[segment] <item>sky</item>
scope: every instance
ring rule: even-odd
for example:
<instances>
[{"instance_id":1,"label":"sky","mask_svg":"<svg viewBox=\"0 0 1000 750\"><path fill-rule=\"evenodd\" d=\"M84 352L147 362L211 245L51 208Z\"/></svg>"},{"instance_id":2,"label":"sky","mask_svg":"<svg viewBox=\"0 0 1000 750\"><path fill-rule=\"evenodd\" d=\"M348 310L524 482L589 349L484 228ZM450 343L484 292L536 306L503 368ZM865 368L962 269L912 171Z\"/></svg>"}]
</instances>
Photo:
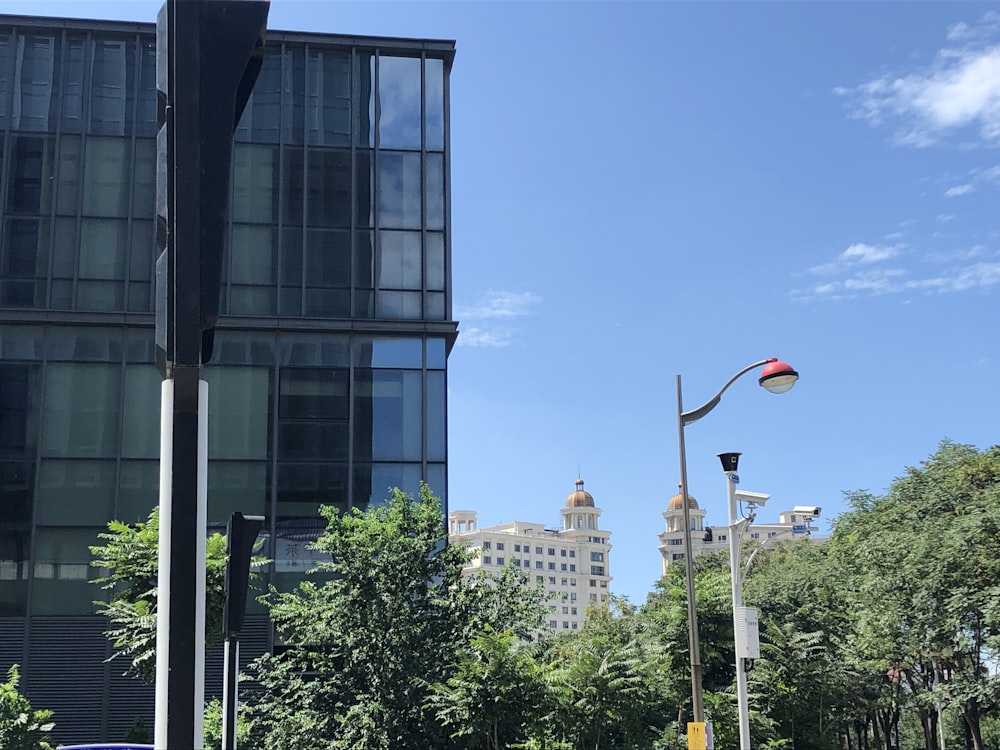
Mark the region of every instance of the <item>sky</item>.
<instances>
[{"instance_id":1,"label":"sky","mask_svg":"<svg viewBox=\"0 0 1000 750\"><path fill-rule=\"evenodd\" d=\"M707 401L742 367L770 356L789 362L801 375L794 389L778 397L756 387L756 371L735 382L712 414L686 428L689 487L713 526L726 524L726 484L716 453L741 451L740 488L772 495L761 522L797 504L822 507L821 530L846 509L843 493L860 489L883 495L895 478L930 456L944 439L986 448L997 443L1000 416L1000 15L995 4L952 2L362 2L271 0L270 28L456 40L457 52L451 78L452 290L460 337L449 358L449 506L477 511L480 527L519 520L561 526L559 511L580 476L611 532L612 591L641 604L661 573L657 534L665 528L662 514L678 486L677 383L681 377L685 410ZM3 12L153 21L160 2L4 0Z\"/></svg>"}]
</instances>

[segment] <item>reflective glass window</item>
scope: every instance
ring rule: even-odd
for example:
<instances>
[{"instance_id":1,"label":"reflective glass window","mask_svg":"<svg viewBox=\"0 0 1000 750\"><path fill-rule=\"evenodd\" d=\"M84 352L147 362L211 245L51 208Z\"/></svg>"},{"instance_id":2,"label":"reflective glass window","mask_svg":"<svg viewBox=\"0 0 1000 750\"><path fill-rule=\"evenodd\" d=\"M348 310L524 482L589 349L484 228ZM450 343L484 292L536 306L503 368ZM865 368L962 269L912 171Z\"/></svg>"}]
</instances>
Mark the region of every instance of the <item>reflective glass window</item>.
<instances>
[{"instance_id":1,"label":"reflective glass window","mask_svg":"<svg viewBox=\"0 0 1000 750\"><path fill-rule=\"evenodd\" d=\"M442 59L426 59L425 64L425 82L424 86L425 108L425 127L426 149L431 150L444 150L444 64Z\"/></svg>"},{"instance_id":2,"label":"reflective glass window","mask_svg":"<svg viewBox=\"0 0 1000 750\"><path fill-rule=\"evenodd\" d=\"M374 137L375 116L374 55L370 52L363 51L358 53L355 66L354 81L354 97L358 104L355 110L356 115L353 124L355 135L355 144L362 147L373 148L375 144Z\"/></svg>"},{"instance_id":3,"label":"reflective glass window","mask_svg":"<svg viewBox=\"0 0 1000 750\"><path fill-rule=\"evenodd\" d=\"M420 460L422 443L422 390L420 371L356 369L355 373L354 392L354 436L357 456L370 456L377 460Z\"/></svg>"},{"instance_id":4,"label":"reflective glass window","mask_svg":"<svg viewBox=\"0 0 1000 750\"><path fill-rule=\"evenodd\" d=\"M443 233L432 233L428 232L425 236L425 251L426 285L427 290L441 291L445 290L445 270L444 237Z\"/></svg>"},{"instance_id":5,"label":"reflective glass window","mask_svg":"<svg viewBox=\"0 0 1000 750\"><path fill-rule=\"evenodd\" d=\"M422 267L421 236L419 232L382 231L380 235L380 247L378 269L378 285L380 289L420 289L422 285Z\"/></svg>"},{"instance_id":6,"label":"reflective glass window","mask_svg":"<svg viewBox=\"0 0 1000 750\"><path fill-rule=\"evenodd\" d=\"M96 38L92 44L90 115L89 132L104 135L126 135L131 133L131 118L135 56L134 40L122 39Z\"/></svg>"},{"instance_id":7,"label":"reflective glass window","mask_svg":"<svg viewBox=\"0 0 1000 750\"><path fill-rule=\"evenodd\" d=\"M282 114L282 120L283 142L301 144L304 136L305 92L305 72L304 49L298 46L286 45L283 54L282 81L283 79Z\"/></svg>"},{"instance_id":8,"label":"reflective glass window","mask_svg":"<svg viewBox=\"0 0 1000 750\"><path fill-rule=\"evenodd\" d=\"M158 371L153 365L127 365L125 371L124 394L124 411L122 423L122 458L158 458L160 450L160 419L162 380ZM213 419L217 419L218 415L212 415Z\"/></svg>"},{"instance_id":9,"label":"reflective glass window","mask_svg":"<svg viewBox=\"0 0 1000 750\"><path fill-rule=\"evenodd\" d=\"M349 53L314 48L309 51L307 61L307 100L306 123L308 143L320 145L350 145L350 122L351 118L350 97L351 61Z\"/></svg>"},{"instance_id":10,"label":"reflective glass window","mask_svg":"<svg viewBox=\"0 0 1000 750\"><path fill-rule=\"evenodd\" d=\"M0 457L13 458L23 457L34 458L37 448L40 395L38 366L33 364L9 363L1 363L0 368ZM7 351L2 352L7 357Z\"/></svg>"},{"instance_id":11,"label":"reflective glass window","mask_svg":"<svg viewBox=\"0 0 1000 750\"><path fill-rule=\"evenodd\" d=\"M50 332L46 340L46 354L49 361L72 361L119 362L122 357L122 334L121 330L85 329L58 329Z\"/></svg>"},{"instance_id":12,"label":"reflective glass window","mask_svg":"<svg viewBox=\"0 0 1000 750\"><path fill-rule=\"evenodd\" d=\"M447 357L445 340L440 338L431 338L426 340L426 367L434 369L444 369L446 366Z\"/></svg>"},{"instance_id":13,"label":"reflective glass window","mask_svg":"<svg viewBox=\"0 0 1000 750\"><path fill-rule=\"evenodd\" d=\"M287 517L316 515L320 504L346 507L348 492L348 466L346 462L338 463L298 463L282 462L278 464L277 487L277 515Z\"/></svg>"},{"instance_id":14,"label":"reflective glass window","mask_svg":"<svg viewBox=\"0 0 1000 750\"><path fill-rule=\"evenodd\" d=\"M14 136L9 171L7 198L8 212L35 215L50 213L54 194L55 162L52 139L44 137L30 136Z\"/></svg>"},{"instance_id":15,"label":"reflective glass window","mask_svg":"<svg viewBox=\"0 0 1000 750\"><path fill-rule=\"evenodd\" d=\"M308 187L307 224L316 227L349 227L351 218L351 154L349 150L310 150L308 157L307 179Z\"/></svg>"},{"instance_id":16,"label":"reflective glass window","mask_svg":"<svg viewBox=\"0 0 1000 750\"><path fill-rule=\"evenodd\" d=\"M86 40L84 36L69 35L63 49L62 77L60 87L62 130L65 133L69 132L78 133L83 130L84 97L85 55Z\"/></svg>"},{"instance_id":17,"label":"reflective glass window","mask_svg":"<svg viewBox=\"0 0 1000 750\"><path fill-rule=\"evenodd\" d=\"M140 64L137 116L137 134L141 136L155 136L158 129L156 122L156 46L154 41L140 41Z\"/></svg>"},{"instance_id":18,"label":"reflective glass window","mask_svg":"<svg viewBox=\"0 0 1000 750\"><path fill-rule=\"evenodd\" d=\"M34 465L32 461L16 460L0 460L0 521L0 537L14 529L30 529L32 518L32 505L35 485L34 478ZM0 573L0 580L4 579L2 573Z\"/></svg>"},{"instance_id":19,"label":"reflective glass window","mask_svg":"<svg viewBox=\"0 0 1000 750\"><path fill-rule=\"evenodd\" d=\"M86 139L85 156L83 202L83 214L90 216L115 217L124 217L128 216L130 183L131 159L129 151L129 141L116 138L91 138Z\"/></svg>"},{"instance_id":20,"label":"reflective glass window","mask_svg":"<svg viewBox=\"0 0 1000 750\"><path fill-rule=\"evenodd\" d=\"M285 460L310 460L314 461L347 460L348 456L349 431L347 422L305 421L301 422L283 422L279 423L278 446L278 458Z\"/></svg>"},{"instance_id":21,"label":"reflective glass window","mask_svg":"<svg viewBox=\"0 0 1000 750\"><path fill-rule=\"evenodd\" d=\"M420 153L384 152L379 155L378 214L379 225L388 228L410 228L419 229L421 222L421 196Z\"/></svg>"},{"instance_id":22,"label":"reflective glass window","mask_svg":"<svg viewBox=\"0 0 1000 750\"><path fill-rule=\"evenodd\" d=\"M282 71L281 67L282 57L280 47L265 46L263 63L254 85L253 91L246 105L235 133L236 140L252 140L256 142L274 143L278 142L278 133L280 109Z\"/></svg>"},{"instance_id":23,"label":"reflective glass window","mask_svg":"<svg viewBox=\"0 0 1000 750\"><path fill-rule=\"evenodd\" d=\"M134 176L133 187L133 216L139 218L153 218L155 211L156 150L156 143L154 139L145 138L135 140L135 155L133 163Z\"/></svg>"},{"instance_id":24,"label":"reflective glass window","mask_svg":"<svg viewBox=\"0 0 1000 750\"><path fill-rule=\"evenodd\" d=\"M276 220L278 201L278 151L276 147L264 145L239 143L235 145L233 156L232 218L234 222L271 224Z\"/></svg>"},{"instance_id":25,"label":"reflective glass window","mask_svg":"<svg viewBox=\"0 0 1000 750\"><path fill-rule=\"evenodd\" d=\"M354 467L352 498L352 506L363 509L384 504L390 497L392 489L398 488L407 493L418 496L421 477L421 465L417 463L356 463Z\"/></svg>"},{"instance_id":26,"label":"reflective glass window","mask_svg":"<svg viewBox=\"0 0 1000 750\"><path fill-rule=\"evenodd\" d=\"M13 59L12 50L17 45L11 45L10 34L0 34L0 127L5 128L9 127L9 118L10 114L9 99L11 87L11 75L13 68Z\"/></svg>"},{"instance_id":27,"label":"reflective glass window","mask_svg":"<svg viewBox=\"0 0 1000 750\"><path fill-rule=\"evenodd\" d=\"M208 522L226 522L235 511L250 515L264 515L267 491L266 464L262 462L210 461L208 471Z\"/></svg>"},{"instance_id":28,"label":"reflective glass window","mask_svg":"<svg viewBox=\"0 0 1000 750\"><path fill-rule=\"evenodd\" d=\"M426 372L427 384L427 448L426 452L428 460L437 461L444 461L446 452L446 402L445 371L438 370Z\"/></svg>"},{"instance_id":29,"label":"reflective glass window","mask_svg":"<svg viewBox=\"0 0 1000 750\"><path fill-rule=\"evenodd\" d=\"M339 231L310 230L307 235L306 258L306 282L311 286L349 287L351 283L351 236L349 232Z\"/></svg>"},{"instance_id":30,"label":"reflective glass window","mask_svg":"<svg viewBox=\"0 0 1000 750\"><path fill-rule=\"evenodd\" d=\"M31 608L32 614L45 615L89 614L95 611L93 600L102 598L101 590L88 582L100 575L100 571L89 564L92 558L88 547L102 543L97 534L105 529L96 528L56 529L39 528L36 536L33 593Z\"/></svg>"},{"instance_id":31,"label":"reflective glass window","mask_svg":"<svg viewBox=\"0 0 1000 750\"><path fill-rule=\"evenodd\" d=\"M0 617L19 616L25 613L27 601L27 587L30 565L30 544L31 536L30 527L25 525L8 526L0 525Z\"/></svg>"},{"instance_id":32,"label":"reflective glass window","mask_svg":"<svg viewBox=\"0 0 1000 750\"><path fill-rule=\"evenodd\" d=\"M422 313L421 294L417 292L379 291L377 295L377 317L387 319L404 319L415 320L424 317Z\"/></svg>"},{"instance_id":33,"label":"reflective glass window","mask_svg":"<svg viewBox=\"0 0 1000 750\"><path fill-rule=\"evenodd\" d=\"M444 159L443 154L436 154L430 153L425 155L425 184L424 182L426 213L426 225L428 229L444 229L444 202L445 198L444 175Z\"/></svg>"},{"instance_id":34,"label":"reflective glass window","mask_svg":"<svg viewBox=\"0 0 1000 750\"><path fill-rule=\"evenodd\" d=\"M265 367L246 367L212 366L204 369L203 376L208 385L209 397L209 414L214 415L209 421L209 459L266 459L268 442L267 435L269 404L270 369Z\"/></svg>"},{"instance_id":35,"label":"reflective glass window","mask_svg":"<svg viewBox=\"0 0 1000 750\"><path fill-rule=\"evenodd\" d=\"M49 248L50 222L46 220L28 219L10 219L4 223L3 239L4 243L0 250L0 306L13 307L44 307Z\"/></svg>"},{"instance_id":36,"label":"reflective glass window","mask_svg":"<svg viewBox=\"0 0 1000 750\"><path fill-rule=\"evenodd\" d=\"M396 148L417 149L421 148L421 80L420 59L380 55L378 62L379 144L381 148Z\"/></svg>"},{"instance_id":37,"label":"reflective glass window","mask_svg":"<svg viewBox=\"0 0 1000 750\"><path fill-rule=\"evenodd\" d=\"M338 367L347 367L350 362L350 339L346 336L324 335L303 335L283 337L281 348L281 363L285 365Z\"/></svg>"},{"instance_id":38,"label":"reflective glass window","mask_svg":"<svg viewBox=\"0 0 1000 750\"><path fill-rule=\"evenodd\" d=\"M137 461L122 461L119 469L118 504L114 518L126 523L145 521L154 507L159 503L159 460Z\"/></svg>"},{"instance_id":39,"label":"reflective glass window","mask_svg":"<svg viewBox=\"0 0 1000 750\"><path fill-rule=\"evenodd\" d=\"M63 135L59 149L58 179L57 188L56 209L58 214L71 216L75 216L79 209L79 196L82 173L82 146L80 137L69 135Z\"/></svg>"},{"instance_id":40,"label":"reflective glass window","mask_svg":"<svg viewBox=\"0 0 1000 750\"><path fill-rule=\"evenodd\" d=\"M424 296L424 316L429 320L443 320L446 318L445 295L439 292L427 292Z\"/></svg>"},{"instance_id":41,"label":"reflective glass window","mask_svg":"<svg viewBox=\"0 0 1000 750\"><path fill-rule=\"evenodd\" d=\"M36 516L38 524L69 526L101 525L113 517L116 479L116 469L114 460L49 460L41 461L38 476L38 495Z\"/></svg>"},{"instance_id":42,"label":"reflective glass window","mask_svg":"<svg viewBox=\"0 0 1000 750\"><path fill-rule=\"evenodd\" d=\"M84 219L81 224L79 259L79 275L81 279L124 279L128 249L128 224L125 220L105 219Z\"/></svg>"},{"instance_id":43,"label":"reflective glass window","mask_svg":"<svg viewBox=\"0 0 1000 750\"><path fill-rule=\"evenodd\" d=\"M58 457L112 457L117 456L121 367L115 364L50 363L45 376L42 436L42 455Z\"/></svg>"},{"instance_id":44,"label":"reflective glass window","mask_svg":"<svg viewBox=\"0 0 1000 750\"><path fill-rule=\"evenodd\" d=\"M279 397L279 415L282 420L304 419L345 420L349 417L349 371L344 368L283 368L281 372L281 385Z\"/></svg>"},{"instance_id":45,"label":"reflective glass window","mask_svg":"<svg viewBox=\"0 0 1000 750\"><path fill-rule=\"evenodd\" d=\"M283 161L282 187L283 201L283 224L295 227L301 226L304 220L305 198L304 182L305 176L305 155L301 149L291 148L282 149Z\"/></svg>"},{"instance_id":46,"label":"reflective glass window","mask_svg":"<svg viewBox=\"0 0 1000 750\"><path fill-rule=\"evenodd\" d=\"M358 336L354 341L354 364L364 367L391 368L408 368L419 369L422 365L422 353L421 340L415 337L403 338L370 338Z\"/></svg>"},{"instance_id":47,"label":"reflective glass window","mask_svg":"<svg viewBox=\"0 0 1000 750\"><path fill-rule=\"evenodd\" d=\"M14 70L14 103L11 122L14 129L42 131L54 129L54 122L49 122L56 110L56 99L53 92L57 59L57 39L52 36L18 34L16 38L16 62Z\"/></svg>"},{"instance_id":48,"label":"reflective glass window","mask_svg":"<svg viewBox=\"0 0 1000 750\"><path fill-rule=\"evenodd\" d=\"M276 230L269 226L262 226L235 224L232 231L232 238L229 250L230 266L230 279L233 284L245 284L268 285L275 283L276 249Z\"/></svg>"}]
</instances>

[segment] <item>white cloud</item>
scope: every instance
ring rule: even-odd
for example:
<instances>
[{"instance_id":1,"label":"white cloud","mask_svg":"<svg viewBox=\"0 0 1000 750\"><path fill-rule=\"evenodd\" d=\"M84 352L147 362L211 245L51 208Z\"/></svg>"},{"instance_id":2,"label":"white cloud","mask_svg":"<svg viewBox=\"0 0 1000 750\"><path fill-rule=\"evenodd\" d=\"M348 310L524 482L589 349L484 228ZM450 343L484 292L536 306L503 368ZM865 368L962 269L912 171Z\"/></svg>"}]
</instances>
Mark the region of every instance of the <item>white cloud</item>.
<instances>
[{"instance_id":1,"label":"white cloud","mask_svg":"<svg viewBox=\"0 0 1000 750\"><path fill-rule=\"evenodd\" d=\"M948 223L956 218L954 214L937 214L936 221L940 223Z\"/></svg>"},{"instance_id":2,"label":"white cloud","mask_svg":"<svg viewBox=\"0 0 1000 750\"><path fill-rule=\"evenodd\" d=\"M872 245L865 243L854 243L842 252L832 261L812 267L808 270L812 273L822 275L832 275L840 273L859 265L869 265L898 256L901 252L901 245Z\"/></svg>"},{"instance_id":3,"label":"white cloud","mask_svg":"<svg viewBox=\"0 0 1000 750\"><path fill-rule=\"evenodd\" d=\"M501 348L509 346L514 340L517 330L508 324L514 319L530 315L541 301L540 297L529 292L516 292L497 290L489 290L476 303L456 309L456 318L461 322L470 324L468 328L461 328L457 343L465 346Z\"/></svg>"},{"instance_id":4,"label":"white cloud","mask_svg":"<svg viewBox=\"0 0 1000 750\"><path fill-rule=\"evenodd\" d=\"M534 306L541 301L540 297L529 292L514 292L489 290L480 301L468 307L459 309L456 313L457 318L488 319L520 317L529 314Z\"/></svg>"},{"instance_id":5,"label":"white cloud","mask_svg":"<svg viewBox=\"0 0 1000 750\"><path fill-rule=\"evenodd\" d=\"M985 45L985 38L1000 29L1000 14L988 13L975 26L963 23L952 26L948 33L949 41L963 45L940 50L933 62L922 70L898 75L886 75L854 87L837 87L834 92L851 100L853 116L864 119L874 125L890 124L898 143L918 147L932 145L953 132L967 128L975 130L981 140L989 144L1000 142L1000 45Z\"/></svg>"},{"instance_id":6,"label":"white cloud","mask_svg":"<svg viewBox=\"0 0 1000 750\"><path fill-rule=\"evenodd\" d=\"M950 188L945 191L944 197L949 198L960 196L973 192L975 189L973 185L967 183Z\"/></svg>"}]
</instances>

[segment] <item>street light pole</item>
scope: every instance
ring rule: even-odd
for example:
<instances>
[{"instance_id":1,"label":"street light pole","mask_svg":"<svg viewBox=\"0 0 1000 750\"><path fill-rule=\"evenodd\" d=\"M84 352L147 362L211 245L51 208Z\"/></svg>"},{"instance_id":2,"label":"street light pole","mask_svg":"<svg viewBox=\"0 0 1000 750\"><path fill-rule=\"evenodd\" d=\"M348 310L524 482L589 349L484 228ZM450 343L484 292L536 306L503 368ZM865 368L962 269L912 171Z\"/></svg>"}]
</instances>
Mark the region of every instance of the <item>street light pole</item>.
<instances>
[{"instance_id":1,"label":"street light pole","mask_svg":"<svg viewBox=\"0 0 1000 750\"><path fill-rule=\"evenodd\" d=\"M740 629L746 629L746 620L742 596L742 578L740 564L741 541L743 532L751 519L739 519L737 510L736 487L739 480L737 473L740 452L719 454L727 480L727 494L729 518L728 535L732 598L736 677L739 725L739 750L750 750L749 715L747 680L744 657L741 646L744 645L739 636Z\"/></svg>"},{"instance_id":2,"label":"street light pole","mask_svg":"<svg viewBox=\"0 0 1000 750\"><path fill-rule=\"evenodd\" d=\"M692 695L692 712L695 723L704 723L702 679L694 577L693 550L689 506L684 428L708 414L717 406L726 390L741 376L758 367L764 367L758 384L773 393L784 393L794 385L798 378L798 373L789 365L774 358L770 358L748 365L731 377L719 391L706 403L695 409L684 411L680 375L676 376L678 415L678 437L681 491L684 524L685 564L690 671Z\"/></svg>"}]
</instances>

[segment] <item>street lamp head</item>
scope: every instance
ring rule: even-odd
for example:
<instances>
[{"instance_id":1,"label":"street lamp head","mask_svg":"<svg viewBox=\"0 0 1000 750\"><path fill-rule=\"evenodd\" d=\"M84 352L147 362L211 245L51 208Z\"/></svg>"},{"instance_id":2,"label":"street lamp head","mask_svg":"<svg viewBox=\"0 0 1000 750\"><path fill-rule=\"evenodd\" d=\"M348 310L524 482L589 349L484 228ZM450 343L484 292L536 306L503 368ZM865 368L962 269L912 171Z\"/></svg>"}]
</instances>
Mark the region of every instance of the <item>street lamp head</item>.
<instances>
[{"instance_id":1,"label":"street lamp head","mask_svg":"<svg viewBox=\"0 0 1000 750\"><path fill-rule=\"evenodd\" d=\"M779 394L787 392L793 387L799 376L797 372L788 364L775 358L771 358L765 366L759 379L759 384L771 393Z\"/></svg>"}]
</instances>

